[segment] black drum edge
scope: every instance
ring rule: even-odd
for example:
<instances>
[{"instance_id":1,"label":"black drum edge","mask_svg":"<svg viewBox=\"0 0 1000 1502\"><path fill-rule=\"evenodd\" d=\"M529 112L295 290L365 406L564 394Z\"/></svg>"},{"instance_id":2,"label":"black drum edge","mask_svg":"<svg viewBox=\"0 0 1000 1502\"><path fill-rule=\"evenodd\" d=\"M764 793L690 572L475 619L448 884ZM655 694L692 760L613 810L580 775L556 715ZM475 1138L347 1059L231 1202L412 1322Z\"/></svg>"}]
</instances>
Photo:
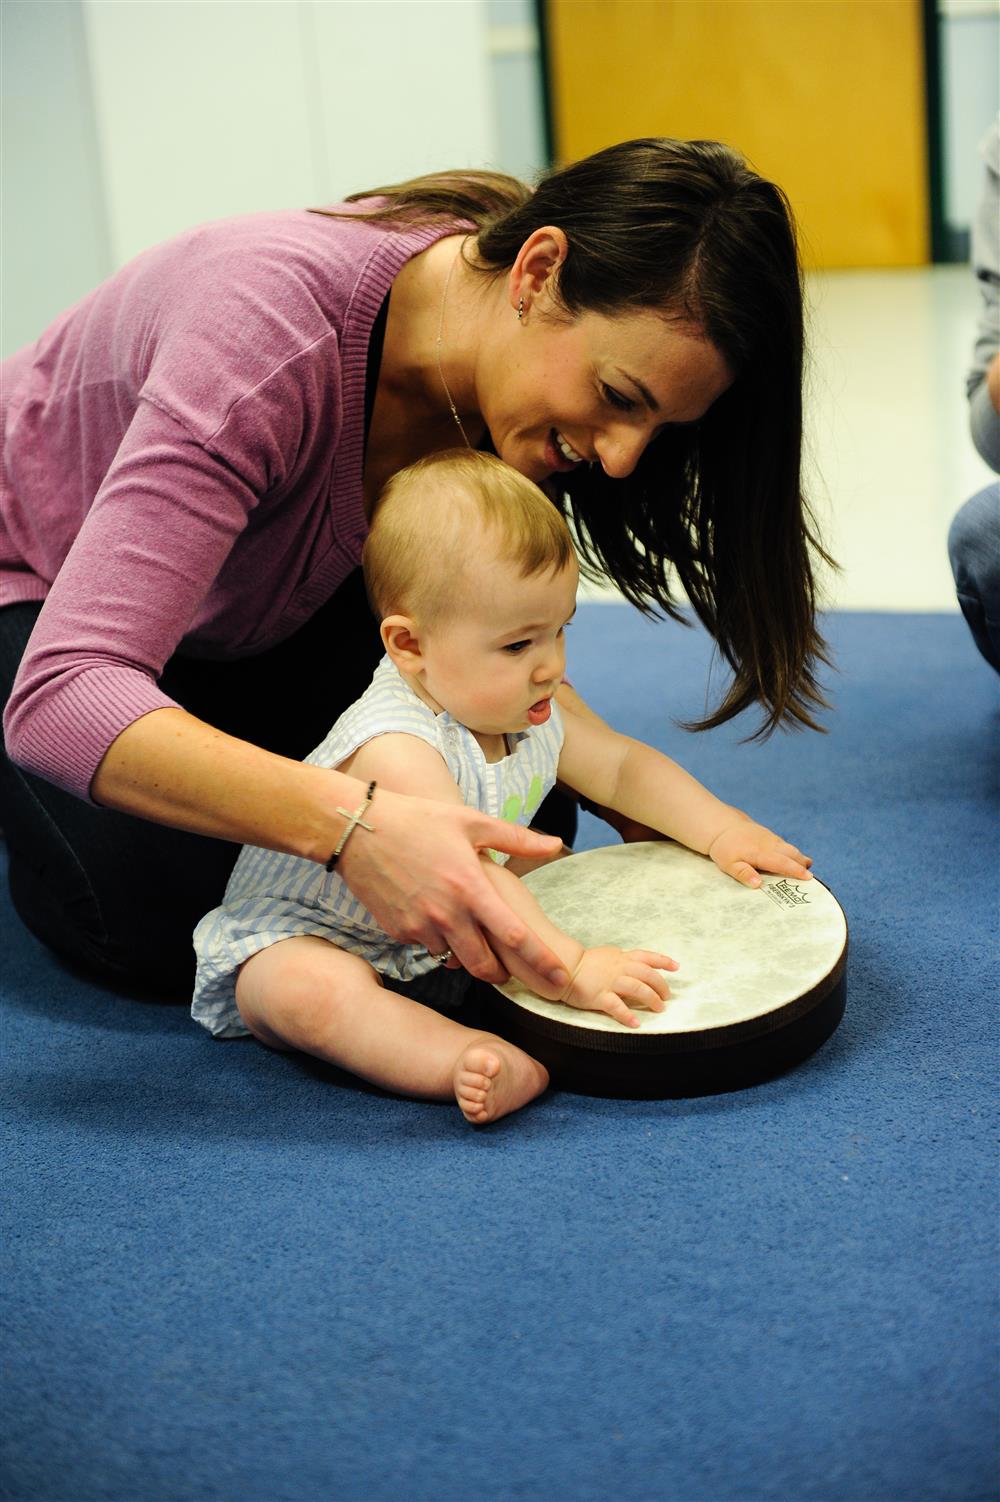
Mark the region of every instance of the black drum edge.
<instances>
[{"instance_id":1,"label":"black drum edge","mask_svg":"<svg viewBox=\"0 0 1000 1502\"><path fill-rule=\"evenodd\" d=\"M583 1053L619 1054L657 1057L677 1055L685 1056L701 1051L713 1052L735 1043L743 1043L778 1032L818 1007L824 998L844 981L848 951L846 942L836 966L816 985L781 1007L755 1017L721 1027L701 1029L693 1032L656 1033L639 1030L609 1031L566 1023L527 1010L494 989L487 1003L494 1015L530 1036L550 1038L571 1050Z\"/></svg>"},{"instance_id":2,"label":"black drum edge","mask_svg":"<svg viewBox=\"0 0 1000 1502\"><path fill-rule=\"evenodd\" d=\"M846 994L846 948L842 959L822 984L767 1018L772 1025L752 1036L733 1037L735 1029L716 1029L686 1041L683 1034L671 1035L671 1049L651 1049L647 1043L669 1035L645 1035L647 1047L636 1049L637 1037L575 1029L529 1014L496 991L484 999L486 1018L499 1034L529 1053L549 1070L553 1087L591 1096L640 1099L700 1097L748 1088L775 1078L804 1061L829 1039L845 1014ZM627 1049L607 1047L607 1042L620 1040L633 1046Z\"/></svg>"}]
</instances>

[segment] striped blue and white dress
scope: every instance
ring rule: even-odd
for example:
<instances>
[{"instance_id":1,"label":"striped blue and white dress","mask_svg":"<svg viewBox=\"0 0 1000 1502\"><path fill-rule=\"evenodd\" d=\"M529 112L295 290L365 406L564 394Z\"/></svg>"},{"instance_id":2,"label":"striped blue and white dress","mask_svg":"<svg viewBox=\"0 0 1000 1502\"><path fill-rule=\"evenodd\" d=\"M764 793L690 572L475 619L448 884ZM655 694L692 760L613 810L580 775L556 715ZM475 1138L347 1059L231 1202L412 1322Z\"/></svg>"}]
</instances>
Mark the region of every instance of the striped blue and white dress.
<instances>
[{"instance_id":1,"label":"striped blue and white dress","mask_svg":"<svg viewBox=\"0 0 1000 1502\"><path fill-rule=\"evenodd\" d=\"M191 1015L218 1038L244 1036L249 1032L235 1004L237 970L252 955L285 938L305 934L322 936L344 949L364 957L386 980L411 981L438 968L426 948L403 945L389 938L338 875L309 859L244 845L233 870L222 904L204 917L193 934L198 966ZM324 741L305 760L310 764L333 768L378 734L401 732L419 737L440 751L467 804L497 818L526 825L554 784L563 735L562 719L556 703L546 724L508 736L510 754L497 763L488 763L474 735L446 711L436 714L419 699L387 655L379 665L365 694L342 714Z\"/></svg>"}]
</instances>

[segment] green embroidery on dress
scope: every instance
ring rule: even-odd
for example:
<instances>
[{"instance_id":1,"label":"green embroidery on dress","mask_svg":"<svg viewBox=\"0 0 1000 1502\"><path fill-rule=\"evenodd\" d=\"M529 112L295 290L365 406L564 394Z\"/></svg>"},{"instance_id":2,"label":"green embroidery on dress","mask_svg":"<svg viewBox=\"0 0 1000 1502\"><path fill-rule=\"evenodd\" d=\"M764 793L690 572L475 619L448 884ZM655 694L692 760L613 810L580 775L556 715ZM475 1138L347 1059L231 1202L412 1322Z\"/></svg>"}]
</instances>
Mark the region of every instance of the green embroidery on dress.
<instances>
[{"instance_id":1,"label":"green embroidery on dress","mask_svg":"<svg viewBox=\"0 0 1000 1502\"><path fill-rule=\"evenodd\" d=\"M501 818L509 822L517 822L523 809L529 819L541 804L543 793L543 781L537 774L532 778L525 800L515 794L510 795L506 800L501 811Z\"/></svg>"},{"instance_id":2,"label":"green embroidery on dress","mask_svg":"<svg viewBox=\"0 0 1000 1502\"><path fill-rule=\"evenodd\" d=\"M505 822L517 823L523 809L529 819L540 805L543 795L543 781L537 774L532 777L526 799L512 793L505 801L501 810L500 816ZM487 852L493 860L502 863L500 855L494 849Z\"/></svg>"}]
</instances>

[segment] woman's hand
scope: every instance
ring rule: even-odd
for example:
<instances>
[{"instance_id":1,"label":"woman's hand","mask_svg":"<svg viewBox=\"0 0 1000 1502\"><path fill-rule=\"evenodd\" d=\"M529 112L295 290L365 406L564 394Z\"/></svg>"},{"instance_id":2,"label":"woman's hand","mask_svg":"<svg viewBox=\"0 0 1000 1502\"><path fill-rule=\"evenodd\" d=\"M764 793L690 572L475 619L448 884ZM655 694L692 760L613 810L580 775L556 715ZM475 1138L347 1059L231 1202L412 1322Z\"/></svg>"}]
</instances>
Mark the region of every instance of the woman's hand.
<instances>
[{"instance_id":1,"label":"woman's hand","mask_svg":"<svg viewBox=\"0 0 1000 1502\"><path fill-rule=\"evenodd\" d=\"M508 906L481 869L479 852L491 848L519 856L546 858L562 849L558 837L541 835L517 825L492 818L464 805L396 794L380 787L366 817L375 827L375 834L359 829L349 838L336 870L389 936L402 943L424 946L434 955L448 950L467 971L485 982L504 983L508 975L490 946L491 939L518 954L525 965L543 981L546 989L564 989L570 975L557 957Z\"/></svg>"},{"instance_id":2,"label":"woman's hand","mask_svg":"<svg viewBox=\"0 0 1000 1502\"><path fill-rule=\"evenodd\" d=\"M810 878L811 858L766 828L744 816L739 816L716 836L707 853L720 869L741 883L751 887L759 887L761 883L760 871L780 874L802 880Z\"/></svg>"},{"instance_id":3,"label":"woman's hand","mask_svg":"<svg viewBox=\"0 0 1000 1502\"><path fill-rule=\"evenodd\" d=\"M587 949L579 961L567 990L561 999L568 1005L585 1010L603 1011L619 1022L634 1028L640 1025L627 1003L661 1013L670 994L668 986L660 971L679 969L677 962L662 954L641 950L623 951L613 945Z\"/></svg>"}]
</instances>

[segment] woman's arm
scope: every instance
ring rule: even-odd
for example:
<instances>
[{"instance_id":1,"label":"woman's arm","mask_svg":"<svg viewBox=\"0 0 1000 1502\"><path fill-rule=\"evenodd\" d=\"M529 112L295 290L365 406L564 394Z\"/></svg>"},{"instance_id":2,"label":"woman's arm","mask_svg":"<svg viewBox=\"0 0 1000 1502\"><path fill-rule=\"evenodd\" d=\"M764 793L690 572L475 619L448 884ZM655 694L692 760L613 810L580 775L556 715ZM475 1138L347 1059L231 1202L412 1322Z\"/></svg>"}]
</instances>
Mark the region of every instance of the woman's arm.
<instances>
[{"instance_id":1,"label":"woman's arm","mask_svg":"<svg viewBox=\"0 0 1000 1502\"><path fill-rule=\"evenodd\" d=\"M324 862L337 843L344 819L335 812L338 803L355 808L366 792L363 784L340 773L285 758L228 735L178 707L166 707L140 717L119 734L101 760L91 786L92 799L100 805L197 834L262 846Z\"/></svg>"},{"instance_id":2,"label":"woman's arm","mask_svg":"<svg viewBox=\"0 0 1000 1502\"><path fill-rule=\"evenodd\" d=\"M119 735L102 759L91 787L94 800L106 806L195 832L327 861L347 822L338 809L353 810L362 802L371 771L359 765L355 776L279 757L218 731L180 709L166 708L142 716ZM401 794L380 786L366 818L376 832L355 830L338 863L338 872L392 938L439 952L450 949L469 972L491 983L507 978L490 945L515 952L542 985L566 985L568 977L558 958L507 906L483 873L477 852L491 847L519 855L548 855L560 842L462 806Z\"/></svg>"}]
</instances>

